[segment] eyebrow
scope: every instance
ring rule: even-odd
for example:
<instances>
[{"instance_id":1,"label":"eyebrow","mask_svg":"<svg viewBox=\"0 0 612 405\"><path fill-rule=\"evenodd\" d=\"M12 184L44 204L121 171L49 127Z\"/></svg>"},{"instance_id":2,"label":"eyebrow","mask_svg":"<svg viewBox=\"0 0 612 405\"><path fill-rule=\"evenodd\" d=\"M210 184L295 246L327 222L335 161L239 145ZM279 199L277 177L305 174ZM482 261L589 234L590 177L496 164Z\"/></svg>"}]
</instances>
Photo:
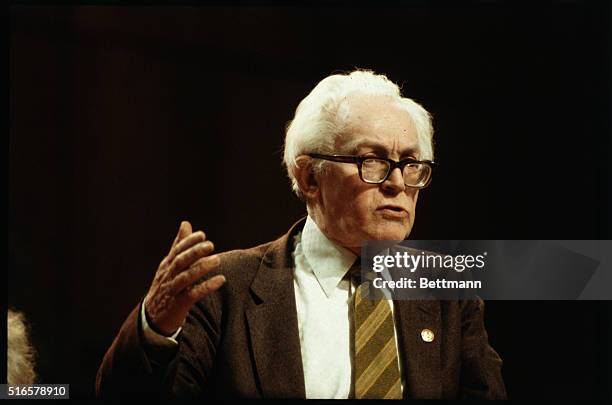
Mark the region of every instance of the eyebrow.
<instances>
[{"instance_id":1,"label":"eyebrow","mask_svg":"<svg viewBox=\"0 0 612 405\"><path fill-rule=\"evenodd\" d=\"M364 148L370 149L374 152L379 154L382 156L387 156L389 152L385 146L379 143L370 141L354 141L349 143L343 148L347 151L344 153L355 154L361 149ZM412 155L416 155L419 151L418 145L413 145L402 150L400 156Z\"/></svg>"}]
</instances>

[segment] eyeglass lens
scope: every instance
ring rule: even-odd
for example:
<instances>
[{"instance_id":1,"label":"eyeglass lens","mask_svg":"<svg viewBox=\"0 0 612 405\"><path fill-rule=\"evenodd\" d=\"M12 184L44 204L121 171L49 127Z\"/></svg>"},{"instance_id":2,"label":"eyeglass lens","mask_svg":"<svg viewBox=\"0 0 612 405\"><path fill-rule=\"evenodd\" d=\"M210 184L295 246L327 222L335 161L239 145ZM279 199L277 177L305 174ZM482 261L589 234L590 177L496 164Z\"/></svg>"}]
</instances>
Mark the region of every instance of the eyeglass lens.
<instances>
[{"instance_id":1,"label":"eyeglass lens","mask_svg":"<svg viewBox=\"0 0 612 405\"><path fill-rule=\"evenodd\" d=\"M390 163L384 160L374 159L367 159L363 161L361 169L363 180L368 182L377 183L381 182L386 178L390 168ZM428 165L420 163L409 163L403 167L403 175L405 184L413 186L419 186L425 183L428 179L431 170Z\"/></svg>"}]
</instances>

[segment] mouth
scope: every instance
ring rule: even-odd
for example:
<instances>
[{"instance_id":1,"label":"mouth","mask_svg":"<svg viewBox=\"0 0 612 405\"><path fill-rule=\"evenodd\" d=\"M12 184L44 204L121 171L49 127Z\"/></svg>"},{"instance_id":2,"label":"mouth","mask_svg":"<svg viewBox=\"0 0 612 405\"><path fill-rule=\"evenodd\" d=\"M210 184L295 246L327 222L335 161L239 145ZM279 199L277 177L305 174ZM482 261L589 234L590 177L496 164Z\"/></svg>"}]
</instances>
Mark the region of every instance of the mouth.
<instances>
[{"instance_id":1,"label":"mouth","mask_svg":"<svg viewBox=\"0 0 612 405\"><path fill-rule=\"evenodd\" d=\"M400 206L396 205L386 205L379 207L377 210L382 212L384 216L389 216L395 218L404 218L408 216L408 214L407 210L406 210Z\"/></svg>"}]
</instances>

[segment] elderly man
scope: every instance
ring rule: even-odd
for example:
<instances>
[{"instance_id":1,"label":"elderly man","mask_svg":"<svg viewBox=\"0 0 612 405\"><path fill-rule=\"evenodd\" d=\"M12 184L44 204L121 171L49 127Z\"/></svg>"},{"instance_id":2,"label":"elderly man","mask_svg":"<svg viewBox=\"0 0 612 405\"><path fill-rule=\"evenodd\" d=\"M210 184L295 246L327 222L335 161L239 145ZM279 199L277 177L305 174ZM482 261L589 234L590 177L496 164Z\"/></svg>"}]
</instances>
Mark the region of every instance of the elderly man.
<instances>
[{"instance_id":1,"label":"elderly man","mask_svg":"<svg viewBox=\"0 0 612 405\"><path fill-rule=\"evenodd\" d=\"M501 373L501 359L490 346L483 323L483 301L442 301L360 300L359 283L350 270L360 255L363 240L402 240L408 236L413 225L419 190L427 186L432 176L433 155L431 118L426 110L412 100L401 96L399 88L384 76L367 71L355 71L346 75L333 75L323 79L299 105L286 133L284 160L294 192L306 203L308 215L279 239L253 248L212 255L213 245L202 231L193 232L190 224L183 221L168 255L162 260L145 299L128 317L104 358L96 380L97 393L105 398L132 393L187 398L199 397L292 398L506 398Z\"/></svg>"}]
</instances>

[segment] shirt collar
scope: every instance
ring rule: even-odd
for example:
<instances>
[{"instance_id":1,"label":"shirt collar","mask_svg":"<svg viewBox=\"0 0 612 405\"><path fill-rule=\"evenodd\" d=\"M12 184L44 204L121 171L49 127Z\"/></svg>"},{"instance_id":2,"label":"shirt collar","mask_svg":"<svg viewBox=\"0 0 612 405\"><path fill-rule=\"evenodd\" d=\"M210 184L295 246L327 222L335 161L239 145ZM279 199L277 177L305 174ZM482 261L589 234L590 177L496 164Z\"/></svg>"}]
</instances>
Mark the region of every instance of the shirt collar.
<instances>
[{"instance_id":1,"label":"shirt collar","mask_svg":"<svg viewBox=\"0 0 612 405\"><path fill-rule=\"evenodd\" d=\"M301 241L303 253L317 280L327 297L330 297L334 290L357 258L353 252L336 244L327 238L320 230L314 221L308 216L301 235Z\"/></svg>"}]
</instances>

